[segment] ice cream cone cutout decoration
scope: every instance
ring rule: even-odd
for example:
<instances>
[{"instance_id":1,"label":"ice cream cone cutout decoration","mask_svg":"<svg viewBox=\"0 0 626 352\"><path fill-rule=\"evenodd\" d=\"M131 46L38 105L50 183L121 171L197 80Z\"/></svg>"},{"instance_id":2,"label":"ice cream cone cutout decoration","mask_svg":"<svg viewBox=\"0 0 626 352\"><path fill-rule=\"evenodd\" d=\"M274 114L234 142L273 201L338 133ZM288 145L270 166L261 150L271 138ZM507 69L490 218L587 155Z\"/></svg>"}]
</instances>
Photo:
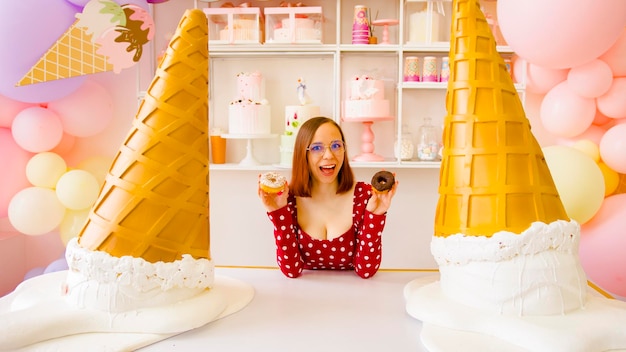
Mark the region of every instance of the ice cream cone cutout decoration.
<instances>
[{"instance_id":1,"label":"ice cream cone cutout decoration","mask_svg":"<svg viewBox=\"0 0 626 352\"><path fill-rule=\"evenodd\" d=\"M91 334L90 342L109 350L132 350L181 332L195 328L241 309L252 299L254 292L250 286L227 278L215 277L210 252L208 153L208 28L206 16L200 9L185 12L133 121L131 129L114 159L99 195L79 236L68 243L66 254L69 270L26 281L7 297L28 308L0 313L0 349L12 350L25 346L41 347L45 350L70 350ZM50 293L36 301L33 291Z\"/></svg>"},{"instance_id":2,"label":"ice cream cone cutout decoration","mask_svg":"<svg viewBox=\"0 0 626 352\"><path fill-rule=\"evenodd\" d=\"M429 352L465 350L580 352L626 349L626 304L588 293L589 287L578 257L580 225L567 216L540 147L533 135L515 87L496 48L495 40L477 0L453 0L449 62L451 71L447 94L439 191L440 196L436 210L431 251L439 267L439 279L416 279L405 286L406 312L423 322L422 341ZM583 332L574 326L585 326Z\"/></svg>"},{"instance_id":3,"label":"ice cream cone cutout decoration","mask_svg":"<svg viewBox=\"0 0 626 352\"><path fill-rule=\"evenodd\" d=\"M436 214L435 231L436 236L446 236L457 233L473 236L490 236L494 233L503 230L520 233L535 221L551 222L558 219L568 219L540 147L531 132L530 125L516 90L502 58L496 50L495 40L477 4L471 1L458 1L455 7L456 14L462 15L454 17L450 54L451 73L446 100L447 113L444 123L443 150L439 191L440 196Z\"/></svg>"}]
</instances>

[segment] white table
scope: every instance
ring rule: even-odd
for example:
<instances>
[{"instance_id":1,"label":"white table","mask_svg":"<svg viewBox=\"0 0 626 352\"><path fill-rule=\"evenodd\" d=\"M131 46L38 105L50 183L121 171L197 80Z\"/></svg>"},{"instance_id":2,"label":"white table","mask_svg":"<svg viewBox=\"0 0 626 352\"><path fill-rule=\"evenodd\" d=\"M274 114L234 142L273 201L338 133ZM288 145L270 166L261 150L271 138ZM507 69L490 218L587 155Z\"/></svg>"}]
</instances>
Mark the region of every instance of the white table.
<instances>
[{"instance_id":1,"label":"white table","mask_svg":"<svg viewBox=\"0 0 626 352\"><path fill-rule=\"evenodd\" d=\"M371 351L418 352L425 351L419 338L422 323L406 314L403 293L405 284L416 278L435 274L429 272L411 271L379 271L372 279L361 279L352 271L305 271L302 277L295 279L285 278L278 269L246 268L216 268L216 274L241 280L253 286L256 293L251 303L240 311L194 330L186 332L143 348L142 352L169 351L201 351L244 352L265 351L280 352L285 351L310 352L356 351L365 352Z\"/></svg>"}]
</instances>

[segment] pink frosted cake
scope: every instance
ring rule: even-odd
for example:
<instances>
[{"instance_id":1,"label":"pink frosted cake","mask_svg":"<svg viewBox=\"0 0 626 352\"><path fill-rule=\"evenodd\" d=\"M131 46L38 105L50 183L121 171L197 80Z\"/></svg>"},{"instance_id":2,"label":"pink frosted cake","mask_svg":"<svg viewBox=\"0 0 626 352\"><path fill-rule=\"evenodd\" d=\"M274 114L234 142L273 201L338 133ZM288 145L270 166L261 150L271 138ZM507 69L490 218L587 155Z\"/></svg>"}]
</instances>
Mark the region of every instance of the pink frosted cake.
<instances>
[{"instance_id":1,"label":"pink frosted cake","mask_svg":"<svg viewBox=\"0 0 626 352\"><path fill-rule=\"evenodd\" d=\"M229 134L238 134L242 135L255 134L269 134L271 122L271 108L264 96L264 79L261 73L255 72L253 73L239 73L237 76L237 98L230 103L228 110L228 130Z\"/></svg>"},{"instance_id":2,"label":"pink frosted cake","mask_svg":"<svg viewBox=\"0 0 626 352\"><path fill-rule=\"evenodd\" d=\"M347 99L343 101L343 109L342 116L345 121L355 120L384 118L388 118L390 114L390 107L389 100L385 99L385 90L383 80L378 80L366 75L356 76L347 82Z\"/></svg>"}]
</instances>

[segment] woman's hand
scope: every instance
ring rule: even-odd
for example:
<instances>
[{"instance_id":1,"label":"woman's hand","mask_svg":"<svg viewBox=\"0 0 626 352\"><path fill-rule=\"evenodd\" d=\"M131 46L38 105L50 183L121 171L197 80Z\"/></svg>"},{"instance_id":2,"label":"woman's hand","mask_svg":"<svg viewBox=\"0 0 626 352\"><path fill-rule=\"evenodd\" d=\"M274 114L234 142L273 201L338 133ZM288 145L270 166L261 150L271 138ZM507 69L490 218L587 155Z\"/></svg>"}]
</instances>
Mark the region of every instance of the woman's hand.
<instances>
[{"instance_id":1,"label":"woman's hand","mask_svg":"<svg viewBox=\"0 0 626 352\"><path fill-rule=\"evenodd\" d=\"M372 194L368 202L366 209L374 214L381 215L386 213L391 205L391 201L395 194L399 182L396 180L394 184L391 189L387 192L381 193L376 192L372 190Z\"/></svg>"},{"instance_id":2,"label":"woman's hand","mask_svg":"<svg viewBox=\"0 0 626 352\"><path fill-rule=\"evenodd\" d=\"M261 175L259 175L258 180L258 188L257 193L268 213L281 208L287 205L288 199L288 193L289 189L288 187L288 183L286 183L283 190L277 193L269 193L262 190L260 186L260 179Z\"/></svg>"}]
</instances>

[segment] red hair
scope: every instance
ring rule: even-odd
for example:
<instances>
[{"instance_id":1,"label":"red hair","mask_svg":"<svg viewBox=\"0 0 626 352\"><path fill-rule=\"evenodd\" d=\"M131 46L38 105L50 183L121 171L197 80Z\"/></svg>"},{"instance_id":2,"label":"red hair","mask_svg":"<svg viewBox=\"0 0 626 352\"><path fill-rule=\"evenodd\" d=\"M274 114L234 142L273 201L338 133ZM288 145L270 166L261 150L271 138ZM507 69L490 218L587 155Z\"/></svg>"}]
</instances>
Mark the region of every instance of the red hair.
<instances>
[{"instance_id":1,"label":"red hair","mask_svg":"<svg viewBox=\"0 0 626 352\"><path fill-rule=\"evenodd\" d=\"M332 119L320 116L311 118L301 125L295 141L292 165L292 174L289 189L292 194L299 197L311 197L312 180L309 167L307 149L312 142L315 134L320 126L327 123L334 125L340 133L341 139L345 145L345 138L341 127ZM350 191L354 184L354 174L350 166L348 156L347 147L346 145L344 155L343 164L337 175L338 183L337 194L341 194Z\"/></svg>"}]
</instances>

